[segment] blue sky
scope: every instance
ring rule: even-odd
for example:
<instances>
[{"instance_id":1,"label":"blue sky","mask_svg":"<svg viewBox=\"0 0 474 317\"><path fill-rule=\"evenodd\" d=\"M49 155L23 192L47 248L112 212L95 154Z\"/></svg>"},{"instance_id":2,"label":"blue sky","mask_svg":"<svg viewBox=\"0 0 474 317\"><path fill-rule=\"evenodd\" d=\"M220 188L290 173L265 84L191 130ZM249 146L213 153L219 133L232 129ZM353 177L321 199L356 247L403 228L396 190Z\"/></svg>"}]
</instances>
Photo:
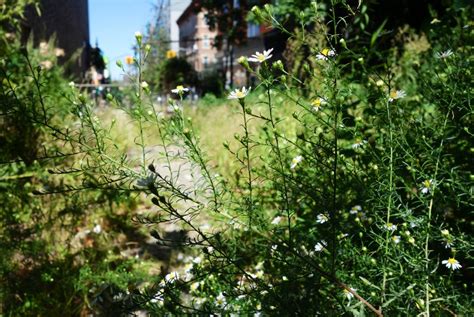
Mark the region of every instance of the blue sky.
<instances>
[{"instance_id":1,"label":"blue sky","mask_svg":"<svg viewBox=\"0 0 474 317\"><path fill-rule=\"evenodd\" d=\"M90 37L91 45L94 46L97 38L99 46L103 51L104 55L110 59L112 79L122 79L121 71L115 64L117 59L123 59L127 55L133 55L134 33L138 31L144 32L147 22L151 20L153 16L153 6L154 0L89 0L89 11Z\"/></svg>"}]
</instances>

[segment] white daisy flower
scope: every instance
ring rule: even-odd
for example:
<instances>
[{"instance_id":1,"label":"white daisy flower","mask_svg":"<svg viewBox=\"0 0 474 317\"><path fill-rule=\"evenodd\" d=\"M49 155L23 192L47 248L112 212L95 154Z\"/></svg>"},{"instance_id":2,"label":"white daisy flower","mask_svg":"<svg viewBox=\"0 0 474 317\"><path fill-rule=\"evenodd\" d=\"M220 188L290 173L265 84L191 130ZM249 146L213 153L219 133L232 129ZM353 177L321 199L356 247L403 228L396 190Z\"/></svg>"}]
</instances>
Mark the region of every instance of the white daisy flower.
<instances>
[{"instance_id":1,"label":"white daisy flower","mask_svg":"<svg viewBox=\"0 0 474 317\"><path fill-rule=\"evenodd\" d=\"M345 289L343 291L345 296L349 301L354 297L353 292L352 294L349 290ZM358 289L350 288L352 291L356 292L357 290Z\"/></svg>"},{"instance_id":2,"label":"white daisy flower","mask_svg":"<svg viewBox=\"0 0 474 317\"><path fill-rule=\"evenodd\" d=\"M318 252L322 251L325 247L327 244L325 240L322 240L316 244L314 248L315 251Z\"/></svg>"},{"instance_id":3,"label":"white daisy flower","mask_svg":"<svg viewBox=\"0 0 474 317\"><path fill-rule=\"evenodd\" d=\"M294 169L303 159L304 158L300 155L299 155L292 159L292 161L290 167L290 169Z\"/></svg>"},{"instance_id":4,"label":"white daisy flower","mask_svg":"<svg viewBox=\"0 0 474 317\"><path fill-rule=\"evenodd\" d=\"M400 243L401 241L401 240L400 236L393 236L392 239L392 241L396 244Z\"/></svg>"},{"instance_id":5,"label":"white daisy flower","mask_svg":"<svg viewBox=\"0 0 474 317\"><path fill-rule=\"evenodd\" d=\"M271 58L272 56L271 54L273 50L273 48L272 48L268 50L264 50L263 53L257 52L255 54L248 58L248 61L253 62L262 63Z\"/></svg>"},{"instance_id":6,"label":"white daisy flower","mask_svg":"<svg viewBox=\"0 0 474 317\"><path fill-rule=\"evenodd\" d=\"M351 214L356 214L361 211L362 211L362 207L360 205L356 205L354 206L353 206L349 212Z\"/></svg>"},{"instance_id":7,"label":"white daisy flower","mask_svg":"<svg viewBox=\"0 0 474 317\"><path fill-rule=\"evenodd\" d=\"M323 98L316 98L311 102L312 108L315 112L316 112L320 111L323 105L327 104L327 101Z\"/></svg>"},{"instance_id":8,"label":"white daisy flower","mask_svg":"<svg viewBox=\"0 0 474 317\"><path fill-rule=\"evenodd\" d=\"M47 54L49 49L48 43L46 42L40 42L39 44L40 54L43 55Z\"/></svg>"},{"instance_id":9,"label":"white daisy flower","mask_svg":"<svg viewBox=\"0 0 474 317\"><path fill-rule=\"evenodd\" d=\"M100 234L102 230L101 226L99 225L101 224L96 224L93 229L92 231L97 234Z\"/></svg>"},{"instance_id":10,"label":"white daisy flower","mask_svg":"<svg viewBox=\"0 0 474 317\"><path fill-rule=\"evenodd\" d=\"M324 214L318 214L317 217L317 221L315 222L322 224L328 221L330 219Z\"/></svg>"},{"instance_id":11,"label":"white daisy flower","mask_svg":"<svg viewBox=\"0 0 474 317\"><path fill-rule=\"evenodd\" d=\"M53 67L53 63L51 61L47 60L43 61L40 62L41 67L47 70L51 69Z\"/></svg>"},{"instance_id":12,"label":"white daisy flower","mask_svg":"<svg viewBox=\"0 0 474 317\"><path fill-rule=\"evenodd\" d=\"M198 298L194 301L193 302L193 303L196 308L200 308L207 300L206 298Z\"/></svg>"},{"instance_id":13,"label":"white daisy flower","mask_svg":"<svg viewBox=\"0 0 474 317\"><path fill-rule=\"evenodd\" d=\"M433 184L433 180L431 179L429 180L425 180L423 183L423 188L422 186L421 191L424 195L425 194L429 193L431 189Z\"/></svg>"},{"instance_id":14,"label":"white daisy flower","mask_svg":"<svg viewBox=\"0 0 474 317\"><path fill-rule=\"evenodd\" d=\"M178 272L170 272L172 273L168 273L165 277L166 282L171 283L177 280L179 280L180 277Z\"/></svg>"},{"instance_id":15,"label":"white daisy flower","mask_svg":"<svg viewBox=\"0 0 474 317\"><path fill-rule=\"evenodd\" d=\"M445 247L446 249L451 248L452 248L453 244L454 245L453 241L449 240L445 242Z\"/></svg>"},{"instance_id":16,"label":"white daisy flower","mask_svg":"<svg viewBox=\"0 0 474 317\"><path fill-rule=\"evenodd\" d=\"M222 292L216 297L216 305L220 307L224 307L226 304L226 299Z\"/></svg>"},{"instance_id":17,"label":"white daisy flower","mask_svg":"<svg viewBox=\"0 0 474 317\"><path fill-rule=\"evenodd\" d=\"M365 145L367 142L366 140L356 139L356 142L350 146L354 149L357 149Z\"/></svg>"},{"instance_id":18,"label":"white daisy flower","mask_svg":"<svg viewBox=\"0 0 474 317\"><path fill-rule=\"evenodd\" d=\"M60 48L55 48L54 51L55 56L57 57L61 57L65 56L65 52L64 49Z\"/></svg>"},{"instance_id":19,"label":"white daisy flower","mask_svg":"<svg viewBox=\"0 0 474 317\"><path fill-rule=\"evenodd\" d=\"M388 230L393 232L397 230L397 226L392 223L390 223L390 222L386 224L385 227Z\"/></svg>"},{"instance_id":20,"label":"white daisy flower","mask_svg":"<svg viewBox=\"0 0 474 317\"><path fill-rule=\"evenodd\" d=\"M279 224L282 219L282 217L278 216L276 217L272 220L271 224L275 225Z\"/></svg>"},{"instance_id":21,"label":"white daisy flower","mask_svg":"<svg viewBox=\"0 0 474 317\"><path fill-rule=\"evenodd\" d=\"M389 102L393 102L395 100L400 99L406 97L406 92L403 90L398 90L390 92L389 98Z\"/></svg>"},{"instance_id":22,"label":"white daisy flower","mask_svg":"<svg viewBox=\"0 0 474 317\"><path fill-rule=\"evenodd\" d=\"M160 289L160 291L154 295L152 299L149 301L152 303L163 302L164 298L163 297L164 289Z\"/></svg>"},{"instance_id":23,"label":"white daisy flower","mask_svg":"<svg viewBox=\"0 0 474 317\"><path fill-rule=\"evenodd\" d=\"M195 282L190 285L190 289L192 292L196 291L199 287L200 286L200 282Z\"/></svg>"},{"instance_id":24,"label":"white daisy flower","mask_svg":"<svg viewBox=\"0 0 474 317\"><path fill-rule=\"evenodd\" d=\"M251 86L247 91L246 87L242 87L242 90L236 89L229 94L228 99L243 99L247 96L251 89Z\"/></svg>"},{"instance_id":25,"label":"white daisy flower","mask_svg":"<svg viewBox=\"0 0 474 317\"><path fill-rule=\"evenodd\" d=\"M202 257L198 256L194 258L193 258L192 262L195 264L200 264L202 261Z\"/></svg>"},{"instance_id":26,"label":"white daisy flower","mask_svg":"<svg viewBox=\"0 0 474 317\"><path fill-rule=\"evenodd\" d=\"M328 60L329 57L332 57L336 55L335 51L331 49L327 48L324 48L321 52L316 55L316 58L319 60Z\"/></svg>"},{"instance_id":27,"label":"white daisy flower","mask_svg":"<svg viewBox=\"0 0 474 317\"><path fill-rule=\"evenodd\" d=\"M443 259L442 264L445 264L448 269L454 270L458 269L462 267L459 263L455 258L449 258L448 260L444 260Z\"/></svg>"},{"instance_id":28,"label":"white daisy flower","mask_svg":"<svg viewBox=\"0 0 474 317\"><path fill-rule=\"evenodd\" d=\"M189 90L189 88L185 88L184 86L180 85L179 84L176 88L171 90L171 92L179 95L183 94L184 92L188 92Z\"/></svg>"},{"instance_id":29,"label":"white daisy flower","mask_svg":"<svg viewBox=\"0 0 474 317\"><path fill-rule=\"evenodd\" d=\"M436 58L441 59L446 59L453 55L454 54L452 50L450 49L447 50L443 52L437 52L435 55Z\"/></svg>"}]
</instances>

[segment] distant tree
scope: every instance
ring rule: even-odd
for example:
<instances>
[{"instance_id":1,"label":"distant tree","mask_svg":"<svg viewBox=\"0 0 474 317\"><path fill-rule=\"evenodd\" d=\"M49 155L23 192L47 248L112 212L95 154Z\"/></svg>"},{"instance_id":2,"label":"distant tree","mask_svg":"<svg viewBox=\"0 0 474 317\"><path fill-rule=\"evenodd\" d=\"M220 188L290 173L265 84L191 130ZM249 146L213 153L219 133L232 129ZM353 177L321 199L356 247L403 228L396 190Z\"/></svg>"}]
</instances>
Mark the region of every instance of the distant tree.
<instances>
[{"instance_id":1,"label":"distant tree","mask_svg":"<svg viewBox=\"0 0 474 317\"><path fill-rule=\"evenodd\" d=\"M167 14L166 16L167 1L163 0L158 0L154 7L154 17L152 21L148 23L144 37L144 44L150 46L150 49L146 59L142 74L144 80L145 80L155 89L163 89L164 84L162 81L162 77L163 68L166 62L166 57L170 47L170 40L166 24Z\"/></svg>"},{"instance_id":2,"label":"distant tree","mask_svg":"<svg viewBox=\"0 0 474 317\"><path fill-rule=\"evenodd\" d=\"M162 69L161 76L162 74L161 80L163 84L163 89L170 90L174 88L178 85L191 86L195 86L197 76L195 71L192 65L184 58L175 57L177 58L166 59L163 64Z\"/></svg>"}]
</instances>

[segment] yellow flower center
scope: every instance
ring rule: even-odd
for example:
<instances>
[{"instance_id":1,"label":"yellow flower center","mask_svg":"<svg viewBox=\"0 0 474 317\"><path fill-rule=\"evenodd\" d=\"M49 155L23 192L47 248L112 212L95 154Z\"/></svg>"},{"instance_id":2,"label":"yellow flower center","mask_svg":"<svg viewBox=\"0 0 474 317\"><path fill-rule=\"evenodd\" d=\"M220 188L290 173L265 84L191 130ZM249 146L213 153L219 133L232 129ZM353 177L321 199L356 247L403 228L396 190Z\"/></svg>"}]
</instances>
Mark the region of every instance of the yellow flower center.
<instances>
[{"instance_id":1,"label":"yellow flower center","mask_svg":"<svg viewBox=\"0 0 474 317\"><path fill-rule=\"evenodd\" d=\"M328 48L326 48L322 50L321 53L322 55L327 56L328 56L328 55L330 51Z\"/></svg>"},{"instance_id":2,"label":"yellow flower center","mask_svg":"<svg viewBox=\"0 0 474 317\"><path fill-rule=\"evenodd\" d=\"M261 62L265 61L265 55L263 54L257 53L256 55L257 59Z\"/></svg>"},{"instance_id":3,"label":"yellow flower center","mask_svg":"<svg viewBox=\"0 0 474 317\"><path fill-rule=\"evenodd\" d=\"M397 99L398 95L399 94L395 91L393 91L390 93L390 97L393 99Z\"/></svg>"},{"instance_id":4,"label":"yellow flower center","mask_svg":"<svg viewBox=\"0 0 474 317\"><path fill-rule=\"evenodd\" d=\"M245 97L245 94L241 91L237 91L235 95L240 99Z\"/></svg>"},{"instance_id":5,"label":"yellow flower center","mask_svg":"<svg viewBox=\"0 0 474 317\"><path fill-rule=\"evenodd\" d=\"M322 99L318 98L312 101L312 105L316 107L320 107L321 105L321 100Z\"/></svg>"},{"instance_id":6,"label":"yellow flower center","mask_svg":"<svg viewBox=\"0 0 474 317\"><path fill-rule=\"evenodd\" d=\"M427 188L429 188L431 185L431 181L429 180L425 180L424 182L424 186Z\"/></svg>"},{"instance_id":7,"label":"yellow flower center","mask_svg":"<svg viewBox=\"0 0 474 317\"><path fill-rule=\"evenodd\" d=\"M457 262L457 260L453 258L449 258L448 261L449 264L456 264Z\"/></svg>"},{"instance_id":8,"label":"yellow flower center","mask_svg":"<svg viewBox=\"0 0 474 317\"><path fill-rule=\"evenodd\" d=\"M180 85L179 84L176 88L177 91L180 92L184 90L184 86Z\"/></svg>"}]
</instances>

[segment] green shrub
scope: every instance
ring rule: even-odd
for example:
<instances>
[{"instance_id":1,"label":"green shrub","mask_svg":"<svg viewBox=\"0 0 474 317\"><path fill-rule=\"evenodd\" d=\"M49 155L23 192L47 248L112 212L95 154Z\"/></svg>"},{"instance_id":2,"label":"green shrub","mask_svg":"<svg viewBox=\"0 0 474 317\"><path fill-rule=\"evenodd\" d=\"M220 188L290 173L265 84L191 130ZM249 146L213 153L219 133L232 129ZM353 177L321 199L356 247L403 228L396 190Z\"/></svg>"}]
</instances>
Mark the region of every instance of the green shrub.
<instances>
[{"instance_id":1,"label":"green shrub","mask_svg":"<svg viewBox=\"0 0 474 317\"><path fill-rule=\"evenodd\" d=\"M423 35L409 29L400 31L400 38L392 37L394 46L378 52L369 64L361 53L365 41L340 41L340 27L350 27L350 18L357 22L357 13L339 18L333 6L331 18L316 10L303 21L294 43L309 48L312 60L294 59L307 76L302 80L279 61L270 62L269 52L257 59L240 59L241 63L259 79L259 87L252 90L238 89L231 92L226 106L203 107L201 118L183 102L188 89L178 86L166 112L154 105L149 85L136 79L133 94L127 98L108 97L114 116L129 123L126 129L107 119L76 89L63 88L71 109L64 114L68 124L30 108L31 122L45 131L42 136L54 153L81 153L71 158L64 156L52 166L44 163L25 175L18 173L25 163L5 165L7 179L31 178L29 182L1 183L6 189L1 232L8 238L1 251L8 255L0 264L7 277L1 292L7 314L55 312L64 301L69 313L90 312L115 315L145 311L153 315L352 315L459 315L472 315L472 187L472 108L470 98L473 31L467 26L471 6L451 9L457 14L429 27ZM161 257L166 254L163 265L147 278L141 258L125 260L120 253L119 233L130 236L143 245L152 237ZM59 244L54 231L89 228L101 218L110 234L86 233L80 248L73 253L68 243ZM215 134L241 127L223 147L233 159L232 165L221 164L202 149L218 147L204 131L210 123ZM291 33L274 17L271 5L253 13L284 32ZM41 101L42 87L36 84L18 102ZM146 50L137 35L137 74L141 73ZM19 259L30 259L44 253L26 273ZM206 119L206 113L222 110L220 125ZM37 292L40 287L59 280L50 296ZM60 198L36 200L29 195L34 187L43 198L55 193ZM148 238L129 221L131 215L152 236ZM126 134L133 134L134 148L122 144ZM22 275L30 276L36 288L25 286ZM12 97L13 88L4 88L4 97ZM382 30L371 38L384 42ZM307 24L317 34L308 34Z\"/></svg>"}]
</instances>

